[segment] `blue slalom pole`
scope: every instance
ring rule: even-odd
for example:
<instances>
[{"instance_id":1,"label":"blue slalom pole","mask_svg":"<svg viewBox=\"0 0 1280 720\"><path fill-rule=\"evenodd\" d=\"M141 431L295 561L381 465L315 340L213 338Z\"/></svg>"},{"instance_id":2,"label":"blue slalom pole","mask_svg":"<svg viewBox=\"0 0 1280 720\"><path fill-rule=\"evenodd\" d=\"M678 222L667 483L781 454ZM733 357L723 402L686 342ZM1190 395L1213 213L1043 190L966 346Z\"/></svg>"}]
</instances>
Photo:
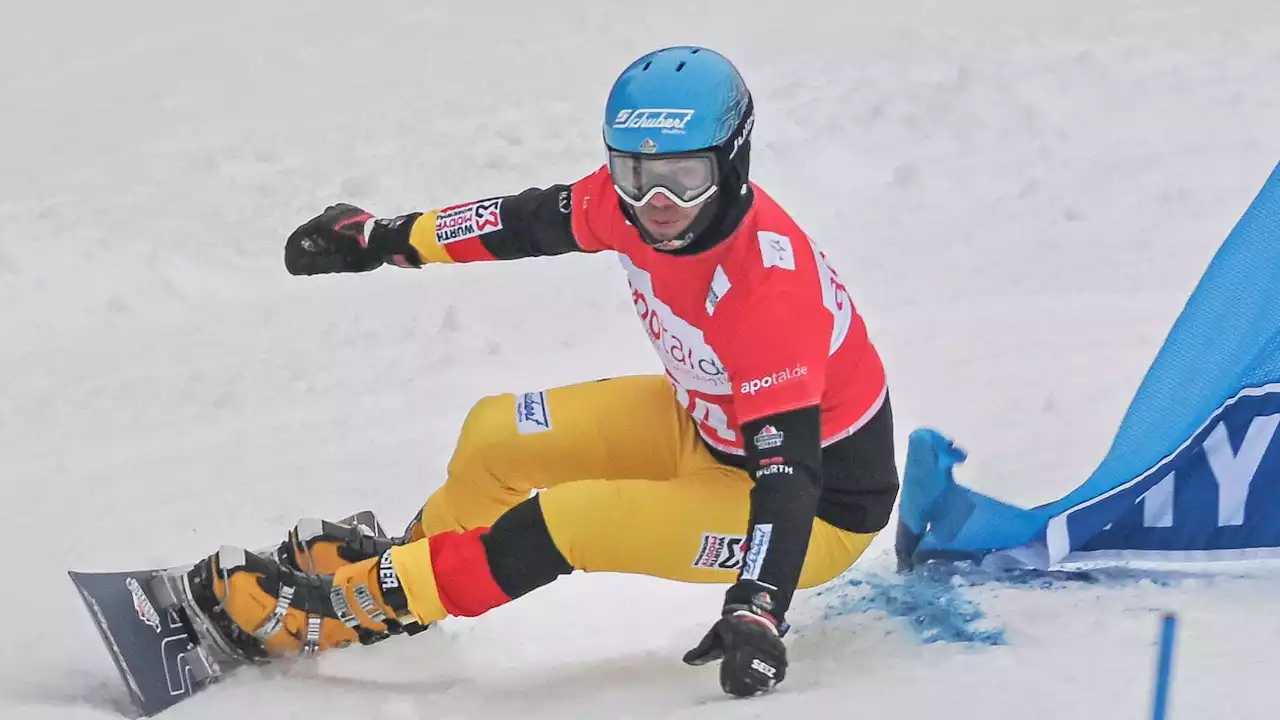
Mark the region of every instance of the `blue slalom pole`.
<instances>
[{"instance_id":1,"label":"blue slalom pole","mask_svg":"<svg viewBox=\"0 0 1280 720\"><path fill-rule=\"evenodd\" d=\"M1162 622L1153 702L1152 707L1152 720L1166 720L1168 697L1171 681L1172 662L1177 620L1175 613L1167 613L1163 615Z\"/></svg>"}]
</instances>

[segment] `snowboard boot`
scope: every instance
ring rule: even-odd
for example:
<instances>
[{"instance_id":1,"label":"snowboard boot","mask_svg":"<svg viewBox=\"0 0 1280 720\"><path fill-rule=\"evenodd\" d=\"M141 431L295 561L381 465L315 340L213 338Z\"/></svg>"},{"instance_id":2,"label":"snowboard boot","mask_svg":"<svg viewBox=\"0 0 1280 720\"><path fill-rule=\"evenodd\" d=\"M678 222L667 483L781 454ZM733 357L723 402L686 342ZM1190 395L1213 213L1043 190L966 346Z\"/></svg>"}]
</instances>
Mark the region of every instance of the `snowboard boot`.
<instances>
[{"instance_id":1,"label":"snowboard boot","mask_svg":"<svg viewBox=\"0 0 1280 720\"><path fill-rule=\"evenodd\" d=\"M282 565L305 573L325 575L333 574L346 565L378 556L397 543L395 539L384 537L376 519L372 519L374 528L350 518L344 521L334 522L312 518L306 518L299 521L275 552L275 559Z\"/></svg>"},{"instance_id":2,"label":"snowboard boot","mask_svg":"<svg viewBox=\"0 0 1280 720\"><path fill-rule=\"evenodd\" d=\"M413 634L426 628L411 614L388 552L344 565L331 575L306 573L236 547L224 546L220 551L196 564L187 574L190 597L222 637L248 660L263 661L273 657L314 653L355 643L372 644L395 634Z\"/></svg>"}]
</instances>

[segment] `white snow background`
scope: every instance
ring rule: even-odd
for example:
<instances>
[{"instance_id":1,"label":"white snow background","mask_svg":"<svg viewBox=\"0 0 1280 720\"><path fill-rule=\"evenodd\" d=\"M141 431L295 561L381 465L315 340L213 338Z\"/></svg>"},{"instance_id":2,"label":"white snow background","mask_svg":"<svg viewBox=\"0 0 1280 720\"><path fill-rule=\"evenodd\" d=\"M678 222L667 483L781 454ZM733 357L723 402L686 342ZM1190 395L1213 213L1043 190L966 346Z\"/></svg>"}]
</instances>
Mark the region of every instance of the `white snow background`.
<instances>
[{"instance_id":1,"label":"white snow background","mask_svg":"<svg viewBox=\"0 0 1280 720\"><path fill-rule=\"evenodd\" d=\"M875 0L759 2L367 2L26 0L6 4L0 23L0 511L4 516L0 717L109 718L128 710L127 696L65 572L187 563L223 544L270 545L301 515L336 517L367 506L398 530L441 479L461 418L479 396L661 369L634 318L621 269L608 254L297 279L282 269L283 236L326 204L345 199L385 216L580 178L603 161L599 126L608 85L633 57L665 44L702 43L727 53L747 77L758 106L752 173L823 247L847 282L890 369L901 458L910 429L935 425L972 451L961 480L1018 504L1050 501L1084 479L1103 455L1133 391L1206 263L1280 158L1280 4L1270 0ZM844 612L859 577L893 582L892 533L887 531L844 579L796 599L789 678L774 695L743 702L724 697L711 668L689 669L678 660L715 618L722 589L614 575L574 575L476 620L450 620L428 635L338 652L285 679L248 672L169 711L165 718L557 718L742 717L1135 719L1146 717L1160 610L1181 616L1172 718L1273 718L1278 571L1242 563L1169 584L968 589L1007 645L923 644L904 619L879 612Z\"/></svg>"}]
</instances>

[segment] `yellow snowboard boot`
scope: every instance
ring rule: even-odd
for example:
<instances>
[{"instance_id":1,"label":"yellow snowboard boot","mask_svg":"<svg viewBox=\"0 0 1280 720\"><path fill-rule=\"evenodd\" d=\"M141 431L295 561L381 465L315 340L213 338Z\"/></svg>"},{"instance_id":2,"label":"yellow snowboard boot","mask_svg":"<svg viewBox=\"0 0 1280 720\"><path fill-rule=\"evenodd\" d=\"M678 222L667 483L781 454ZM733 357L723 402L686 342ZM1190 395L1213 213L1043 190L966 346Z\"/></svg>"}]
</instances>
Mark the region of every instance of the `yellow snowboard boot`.
<instances>
[{"instance_id":1,"label":"yellow snowboard boot","mask_svg":"<svg viewBox=\"0 0 1280 720\"><path fill-rule=\"evenodd\" d=\"M277 656L313 653L358 642L369 645L395 634L413 634L426 628L411 615L388 552L342 566L332 576L306 573L236 547L226 546L197 564L187 575L192 600L225 639L248 659L261 660Z\"/></svg>"}]
</instances>

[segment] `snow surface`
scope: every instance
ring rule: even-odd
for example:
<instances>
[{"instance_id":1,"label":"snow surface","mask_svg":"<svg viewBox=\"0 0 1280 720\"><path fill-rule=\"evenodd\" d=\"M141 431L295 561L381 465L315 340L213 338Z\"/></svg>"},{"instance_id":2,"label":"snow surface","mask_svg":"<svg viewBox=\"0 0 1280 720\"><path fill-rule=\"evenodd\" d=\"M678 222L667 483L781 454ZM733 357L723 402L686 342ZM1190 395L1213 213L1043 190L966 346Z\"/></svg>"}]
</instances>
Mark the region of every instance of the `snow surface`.
<instances>
[{"instance_id":1,"label":"snow surface","mask_svg":"<svg viewBox=\"0 0 1280 720\"><path fill-rule=\"evenodd\" d=\"M889 365L900 443L918 425L941 427L973 453L961 480L1011 501L1037 504L1073 488L1101 458L1138 381L1211 255L1280 157L1280 4L1270 0L794 0L770 3L436 2L43 2L7 3L0 38L0 500L5 516L8 591L1 593L0 717L104 719L128 710L125 693L64 572L187 563L225 543L268 545L300 516L337 516L367 506L399 528L440 481L460 419L478 396L661 368L635 323L617 261L604 255L305 279L287 276L280 255L286 232L331 201L352 200L383 216L578 178L602 161L598 127L606 88L629 59L657 46L690 41L719 48L738 63L758 99L754 174L825 248L851 288ZM1160 610L1177 609L1183 621L1173 696L1173 718L1272 718L1278 570L1243 564L1099 585L964 588L1007 644L924 643L908 621L877 609L895 590L889 532L845 577L797 598L790 677L773 696L740 702L722 696L712 668L688 669L678 659L713 619L722 589L611 575L575 575L479 619L449 621L431 635L336 653L286 679L245 674L166 713L168 718L759 717L1144 718Z\"/></svg>"}]
</instances>

